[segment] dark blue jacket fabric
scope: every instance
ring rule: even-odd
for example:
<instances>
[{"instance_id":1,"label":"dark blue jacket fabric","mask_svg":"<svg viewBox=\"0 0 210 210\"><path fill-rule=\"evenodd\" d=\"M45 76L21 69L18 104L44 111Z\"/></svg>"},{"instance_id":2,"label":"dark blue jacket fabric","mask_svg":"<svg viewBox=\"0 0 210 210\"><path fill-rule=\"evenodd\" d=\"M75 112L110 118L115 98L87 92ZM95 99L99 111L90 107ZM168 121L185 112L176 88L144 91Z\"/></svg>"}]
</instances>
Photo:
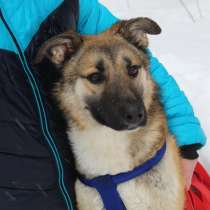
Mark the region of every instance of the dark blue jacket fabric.
<instances>
[{"instance_id":1,"label":"dark blue jacket fabric","mask_svg":"<svg viewBox=\"0 0 210 210\"><path fill-rule=\"evenodd\" d=\"M44 87L41 83L39 72L34 69L32 65L33 58L36 53L39 46L45 41L51 37L70 29L76 30L78 18L78 1L74 0L57 1L53 0L49 1L45 0L39 1L22 1L18 0L6 1L0 0L1 13L0 26L0 163L1 167L0 174L0 210L68 210L75 209L74 183L75 177L74 166L65 132L64 126L58 122L58 119L45 91ZM51 73L44 69L46 74Z\"/></svg>"}]
</instances>

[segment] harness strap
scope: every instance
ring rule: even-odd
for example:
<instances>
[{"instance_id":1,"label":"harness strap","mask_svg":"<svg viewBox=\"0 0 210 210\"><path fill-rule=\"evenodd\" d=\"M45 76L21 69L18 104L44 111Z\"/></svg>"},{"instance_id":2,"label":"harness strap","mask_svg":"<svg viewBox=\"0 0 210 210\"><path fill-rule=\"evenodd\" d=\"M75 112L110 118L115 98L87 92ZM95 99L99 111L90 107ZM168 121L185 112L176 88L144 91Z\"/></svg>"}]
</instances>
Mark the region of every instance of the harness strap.
<instances>
[{"instance_id":1,"label":"harness strap","mask_svg":"<svg viewBox=\"0 0 210 210\"><path fill-rule=\"evenodd\" d=\"M99 193L103 201L104 206L106 210L126 210L126 208L117 190L117 185L135 178L145 173L150 170L156 165L157 165L164 155L166 150L166 143L164 143L160 150L158 150L154 157L151 158L141 165L135 168L134 169L134 170L116 175L107 175L101 176L91 179L87 179L82 176L79 177L80 181L87 186L95 188Z\"/></svg>"},{"instance_id":2,"label":"harness strap","mask_svg":"<svg viewBox=\"0 0 210 210\"><path fill-rule=\"evenodd\" d=\"M96 189L99 193L102 199L105 209L110 210L126 210L126 209L123 203L117 190L117 184L113 181L113 177L110 175L104 175L106 176L102 176L92 179L94 180L90 180L91 182L90 184L89 180L82 179L82 182L87 185Z\"/></svg>"}]
</instances>

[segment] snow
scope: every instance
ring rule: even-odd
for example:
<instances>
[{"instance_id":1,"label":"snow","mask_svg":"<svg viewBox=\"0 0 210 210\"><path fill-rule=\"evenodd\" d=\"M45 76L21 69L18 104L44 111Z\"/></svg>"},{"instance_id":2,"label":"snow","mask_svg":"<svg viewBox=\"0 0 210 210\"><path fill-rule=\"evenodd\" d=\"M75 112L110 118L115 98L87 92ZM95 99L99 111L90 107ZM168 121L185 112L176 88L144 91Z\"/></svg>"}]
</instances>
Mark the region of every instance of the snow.
<instances>
[{"instance_id":1,"label":"snow","mask_svg":"<svg viewBox=\"0 0 210 210\"><path fill-rule=\"evenodd\" d=\"M193 107L196 115L199 119L208 139L210 136L210 56L209 52L210 44L210 0L204 0L145 0L101 0L101 2L109 8L113 13L116 16L123 19L142 16L149 17L158 22L162 29L162 34L157 36L150 36L150 47L155 55L165 65L169 72L176 80L187 96ZM210 142L200 151L200 160L210 172Z\"/></svg>"}]
</instances>

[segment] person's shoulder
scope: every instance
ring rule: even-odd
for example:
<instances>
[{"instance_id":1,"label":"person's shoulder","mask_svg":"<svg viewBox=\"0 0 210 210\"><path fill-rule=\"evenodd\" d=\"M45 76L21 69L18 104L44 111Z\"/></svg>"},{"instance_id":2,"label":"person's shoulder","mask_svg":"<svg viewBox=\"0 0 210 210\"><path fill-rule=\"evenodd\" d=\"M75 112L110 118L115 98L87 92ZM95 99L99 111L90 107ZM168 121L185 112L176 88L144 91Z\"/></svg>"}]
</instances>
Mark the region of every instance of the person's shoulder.
<instances>
[{"instance_id":1,"label":"person's shoulder","mask_svg":"<svg viewBox=\"0 0 210 210\"><path fill-rule=\"evenodd\" d=\"M96 0L80 0L79 13L79 20L78 24L77 31L82 34L96 34L102 32L106 30L119 20L115 17L106 7Z\"/></svg>"}]
</instances>

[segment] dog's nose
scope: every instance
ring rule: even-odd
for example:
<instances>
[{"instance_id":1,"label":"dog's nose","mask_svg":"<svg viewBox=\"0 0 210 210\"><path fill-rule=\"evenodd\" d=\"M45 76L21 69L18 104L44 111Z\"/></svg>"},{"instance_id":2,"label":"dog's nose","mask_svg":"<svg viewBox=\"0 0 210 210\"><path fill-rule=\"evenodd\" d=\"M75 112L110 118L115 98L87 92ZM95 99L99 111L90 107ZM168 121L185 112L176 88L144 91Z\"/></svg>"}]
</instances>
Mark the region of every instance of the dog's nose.
<instances>
[{"instance_id":1,"label":"dog's nose","mask_svg":"<svg viewBox=\"0 0 210 210\"><path fill-rule=\"evenodd\" d=\"M141 105L134 103L136 104L127 104L126 108L124 109L124 113L122 113L124 122L127 125L128 129L133 129L138 127L141 126L145 125L146 121L146 114L145 109L143 105Z\"/></svg>"},{"instance_id":2,"label":"dog's nose","mask_svg":"<svg viewBox=\"0 0 210 210\"><path fill-rule=\"evenodd\" d=\"M136 127L144 125L146 122L146 115L145 110L143 106L135 105L129 105L129 107L128 105L124 111L123 116L123 118L126 125L127 123L128 128L133 129L131 128L136 128Z\"/></svg>"},{"instance_id":3,"label":"dog's nose","mask_svg":"<svg viewBox=\"0 0 210 210\"><path fill-rule=\"evenodd\" d=\"M144 111L143 109L139 110L139 108L134 107L130 106L132 107L127 108L125 112L125 120L129 123L133 124L141 122L144 118Z\"/></svg>"}]
</instances>

